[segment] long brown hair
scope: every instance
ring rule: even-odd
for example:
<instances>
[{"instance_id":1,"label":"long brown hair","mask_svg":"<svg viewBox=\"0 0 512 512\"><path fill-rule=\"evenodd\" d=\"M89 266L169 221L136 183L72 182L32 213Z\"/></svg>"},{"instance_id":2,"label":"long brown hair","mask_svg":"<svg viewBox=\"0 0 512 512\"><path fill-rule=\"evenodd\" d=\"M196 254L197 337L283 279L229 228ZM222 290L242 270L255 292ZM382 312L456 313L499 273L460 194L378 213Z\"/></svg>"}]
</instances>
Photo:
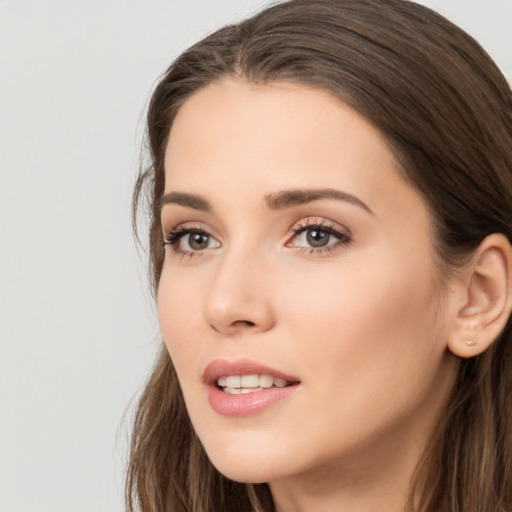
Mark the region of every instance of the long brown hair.
<instances>
[{"instance_id":1,"label":"long brown hair","mask_svg":"<svg viewBox=\"0 0 512 512\"><path fill-rule=\"evenodd\" d=\"M150 274L156 291L163 262L159 202L164 190L163 156L173 119L183 103L198 89L227 77L239 77L256 84L285 80L327 90L359 112L382 132L400 163L405 178L421 193L430 209L440 269L447 274L490 233L501 232L512 241L512 93L506 81L484 50L466 33L425 7L403 0L293 0L275 5L243 22L220 29L183 53L168 69L153 93L147 119L150 164L139 176L134 195L134 217L139 203L146 197L150 212ZM412 486L408 508L417 512L503 512L512 510L512 343L510 325L481 356L461 361L458 378L444 417L418 467ZM128 511L153 512L274 511L268 486L237 483L224 478L210 463L190 424L172 362L164 346L140 399L133 432L126 490Z\"/></svg>"}]
</instances>

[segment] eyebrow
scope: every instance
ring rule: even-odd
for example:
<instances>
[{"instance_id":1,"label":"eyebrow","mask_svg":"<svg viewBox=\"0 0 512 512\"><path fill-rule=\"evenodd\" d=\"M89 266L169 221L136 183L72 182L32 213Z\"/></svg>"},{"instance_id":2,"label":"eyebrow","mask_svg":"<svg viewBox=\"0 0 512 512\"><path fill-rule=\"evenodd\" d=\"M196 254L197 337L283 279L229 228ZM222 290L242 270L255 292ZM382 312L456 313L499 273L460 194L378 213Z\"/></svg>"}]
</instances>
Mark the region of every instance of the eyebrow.
<instances>
[{"instance_id":1,"label":"eyebrow","mask_svg":"<svg viewBox=\"0 0 512 512\"><path fill-rule=\"evenodd\" d=\"M166 194L161 198L160 203L160 209L167 204L175 204L187 207L194 209L208 212L211 211L211 207L207 200L197 195L180 192L171 192Z\"/></svg>"},{"instance_id":2,"label":"eyebrow","mask_svg":"<svg viewBox=\"0 0 512 512\"><path fill-rule=\"evenodd\" d=\"M265 196L265 203L268 208L272 210L280 210L309 203L317 200L326 199L332 199L344 201L360 207L369 213L373 215L373 211L362 201L354 195L334 189L328 188L326 189L307 189L285 190L270 194ZM160 208L167 204L175 204L206 212L210 212L212 209L209 202L205 199L198 195L180 192L169 192L163 196L160 202Z\"/></svg>"},{"instance_id":3,"label":"eyebrow","mask_svg":"<svg viewBox=\"0 0 512 512\"><path fill-rule=\"evenodd\" d=\"M357 197L353 195L336 189L327 188L325 189L307 189L287 190L274 193L267 195L265 200L269 209L278 210L309 203L321 199L332 199L344 201L362 208L369 213L373 215L373 211L362 201Z\"/></svg>"}]
</instances>

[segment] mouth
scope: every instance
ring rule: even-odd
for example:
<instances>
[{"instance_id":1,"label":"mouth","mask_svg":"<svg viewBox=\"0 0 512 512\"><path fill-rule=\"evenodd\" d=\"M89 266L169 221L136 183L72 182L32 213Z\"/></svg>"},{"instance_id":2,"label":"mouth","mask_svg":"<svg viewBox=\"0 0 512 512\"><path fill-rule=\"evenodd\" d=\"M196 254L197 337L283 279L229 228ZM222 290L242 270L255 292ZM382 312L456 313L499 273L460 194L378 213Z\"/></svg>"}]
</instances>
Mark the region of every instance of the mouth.
<instances>
[{"instance_id":1,"label":"mouth","mask_svg":"<svg viewBox=\"0 0 512 512\"><path fill-rule=\"evenodd\" d=\"M224 416L246 416L258 413L273 404L290 396L299 388L300 380L294 376L282 372L251 360L243 359L235 361L229 361L222 359L218 359L209 364L206 368L202 379L207 386L210 405L216 412Z\"/></svg>"},{"instance_id":2,"label":"mouth","mask_svg":"<svg viewBox=\"0 0 512 512\"><path fill-rule=\"evenodd\" d=\"M232 375L219 377L216 382L219 389L226 393L234 395L247 394L262 391L273 387L282 388L298 384L298 381L290 381L267 374L260 375L256 374L252 374L250 375Z\"/></svg>"}]
</instances>

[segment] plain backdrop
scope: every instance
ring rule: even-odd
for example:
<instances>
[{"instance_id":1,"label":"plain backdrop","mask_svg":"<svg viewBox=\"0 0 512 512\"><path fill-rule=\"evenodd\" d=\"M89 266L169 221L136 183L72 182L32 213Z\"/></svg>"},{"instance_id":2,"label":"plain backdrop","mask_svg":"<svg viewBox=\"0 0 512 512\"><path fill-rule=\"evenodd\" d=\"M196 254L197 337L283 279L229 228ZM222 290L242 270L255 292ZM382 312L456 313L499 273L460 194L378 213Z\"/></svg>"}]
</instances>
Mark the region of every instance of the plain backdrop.
<instances>
[{"instance_id":1,"label":"plain backdrop","mask_svg":"<svg viewBox=\"0 0 512 512\"><path fill-rule=\"evenodd\" d=\"M130 225L130 196L136 173L143 128L143 111L158 76L183 49L215 28L248 15L269 2L254 0L73 0L0 0L0 512L121 512L127 438L134 400L147 374L158 346L157 322L145 279L145 256L136 252ZM512 79L512 0L432 0L424 3L442 12L475 36Z\"/></svg>"}]
</instances>

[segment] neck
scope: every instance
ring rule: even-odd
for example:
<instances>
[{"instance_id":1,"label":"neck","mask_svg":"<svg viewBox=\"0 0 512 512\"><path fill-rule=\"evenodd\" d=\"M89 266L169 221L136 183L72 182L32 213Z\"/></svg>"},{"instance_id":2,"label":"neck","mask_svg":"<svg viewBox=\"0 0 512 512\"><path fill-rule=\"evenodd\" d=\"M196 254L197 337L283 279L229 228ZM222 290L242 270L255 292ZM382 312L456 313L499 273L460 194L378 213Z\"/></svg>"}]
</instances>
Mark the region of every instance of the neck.
<instances>
[{"instance_id":1,"label":"neck","mask_svg":"<svg viewBox=\"0 0 512 512\"><path fill-rule=\"evenodd\" d=\"M378 510L382 512L403 512L409 493L409 487L418 459L418 453L399 453L391 464L388 458L374 452L370 460L365 463L359 462L341 467L337 464L328 464L303 474L270 483L270 487L276 506L276 512L305 512L313 510L320 512L344 511L351 512L368 512Z\"/></svg>"}]
</instances>

